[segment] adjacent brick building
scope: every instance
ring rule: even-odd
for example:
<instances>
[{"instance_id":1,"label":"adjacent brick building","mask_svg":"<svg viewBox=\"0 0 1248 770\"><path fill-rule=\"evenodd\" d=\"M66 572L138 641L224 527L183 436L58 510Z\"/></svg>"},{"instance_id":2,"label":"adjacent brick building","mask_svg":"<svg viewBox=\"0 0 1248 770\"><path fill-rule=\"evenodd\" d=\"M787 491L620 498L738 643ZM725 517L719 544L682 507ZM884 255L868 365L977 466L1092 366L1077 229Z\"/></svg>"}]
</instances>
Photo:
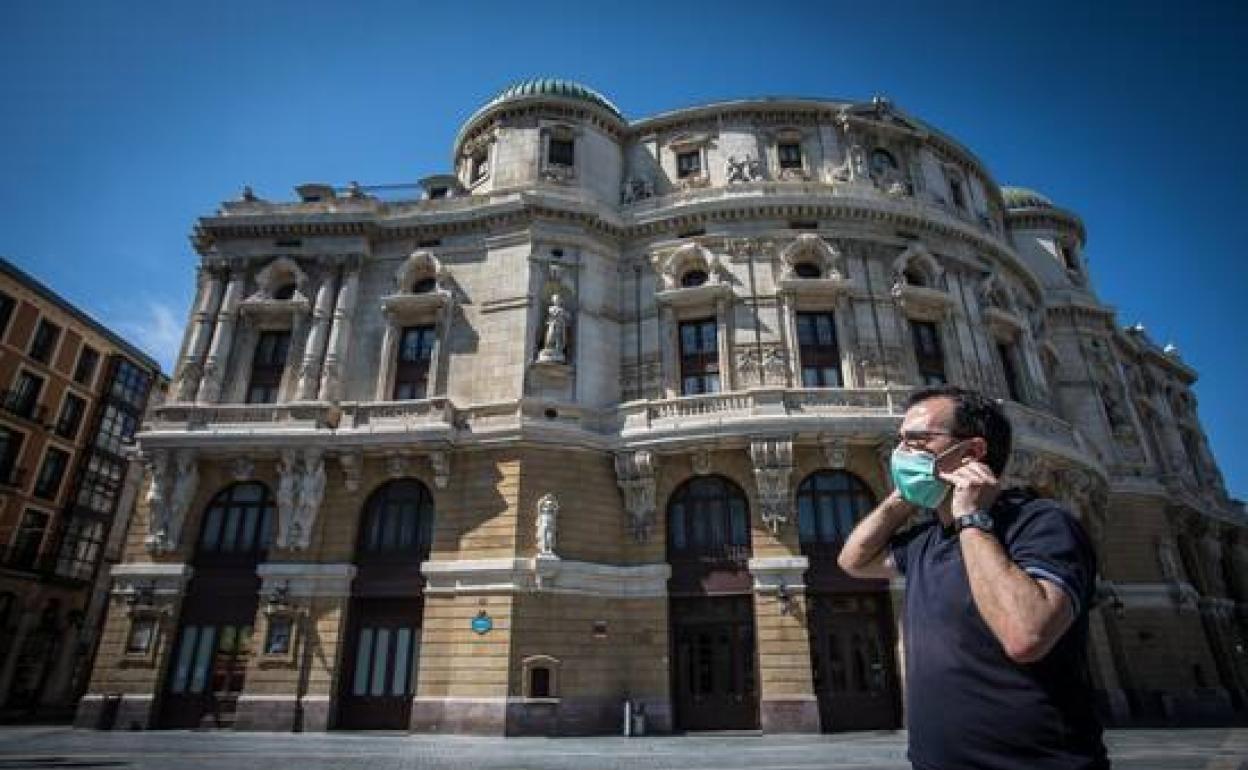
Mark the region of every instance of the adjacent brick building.
<instances>
[{"instance_id":1,"label":"adjacent brick building","mask_svg":"<svg viewBox=\"0 0 1248 770\"><path fill-rule=\"evenodd\" d=\"M0 713L13 719L72 710L84 687L107 593L93 591L109 552L110 536L116 535L110 558L115 563L141 471L126 456L126 448L137 429L154 385L161 380L159 366L149 357L7 260L0 260L0 542L4 547L0 571Z\"/></svg>"}]
</instances>

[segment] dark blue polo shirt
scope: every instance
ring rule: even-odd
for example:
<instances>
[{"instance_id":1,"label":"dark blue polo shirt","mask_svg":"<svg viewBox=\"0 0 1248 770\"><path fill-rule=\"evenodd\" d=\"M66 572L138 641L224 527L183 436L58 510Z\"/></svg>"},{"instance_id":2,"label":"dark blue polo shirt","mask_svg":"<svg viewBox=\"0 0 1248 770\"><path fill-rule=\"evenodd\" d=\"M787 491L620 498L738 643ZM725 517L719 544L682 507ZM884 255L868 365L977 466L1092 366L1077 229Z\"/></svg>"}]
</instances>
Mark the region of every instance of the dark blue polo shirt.
<instances>
[{"instance_id":1,"label":"dark blue polo shirt","mask_svg":"<svg viewBox=\"0 0 1248 770\"><path fill-rule=\"evenodd\" d=\"M1079 770L1109 768L1091 686L1086 655L1088 614L1095 583L1095 553L1078 520L1052 500L1038 498L1016 489L1003 492L991 510L997 536L1011 559L1031 576L1053 582L1068 593L1077 618L1045 658L1029 665L1012 662L975 607L957 535L944 529L934 514L893 538L890 546L895 563L907 579L904 612L909 760L920 770Z\"/></svg>"}]
</instances>

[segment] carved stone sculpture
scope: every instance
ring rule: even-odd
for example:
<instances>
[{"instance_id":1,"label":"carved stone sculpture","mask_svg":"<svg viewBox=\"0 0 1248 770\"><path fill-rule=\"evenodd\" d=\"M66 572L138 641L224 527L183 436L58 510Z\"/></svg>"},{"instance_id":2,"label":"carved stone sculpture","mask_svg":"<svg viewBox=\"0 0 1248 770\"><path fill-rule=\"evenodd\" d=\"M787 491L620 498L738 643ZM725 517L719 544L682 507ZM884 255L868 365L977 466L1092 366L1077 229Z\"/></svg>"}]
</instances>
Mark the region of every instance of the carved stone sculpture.
<instances>
[{"instance_id":1,"label":"carved stone sculpture","mask_svg":"<svg viewBox=\"0 0 1248 770\"><path fill-rule=\"evenodd\" d=\"M557 517L559 510L559 504L557 499L553 494L547 493L540 498L537 504L536 537L537 556L542 557L556 557L555 550L557 542Z\"/></svg>"},{"instance_id":2,"label":"carved stone sculpture","mask_svg":"<svg viewBox=\"0 0 1248 770\"><path fill-rule=\"evenodd\" d=\"M729 184L736 183L746 183L762 180L762 168L760 160L747 156L738 160L736 156L729 156L726 162L725 174L726 180Z\"/></svg>"},{"instance_id":3,"label":"carved stone sculpture","mask_svg":"<svg viewBox=\"0 0 1248 770\"><path fill-rule=\"evenodd\" d=\"M566 352L570 320L570 312L563 307L560 295L556 294L551 297L551 303L547 311L543 346L538 357L538 362L549 363L566 363Z\"/></svg>"},{"instance_id":4,"label":"carved stone sculpture","mask_svg":"<svg viewBox=\"0 0 1248 770\"><path fill-rule=\"evenodd\" d=\"M149 551L162 551L167 538L167 513L171 476L169 470L169 454L161 449L145 453L144 459L150 479L145 501L149 512L149 533L145 541Z\"/></svg>"},{"instance_id":5,"label":"carved stone sculpture","mask_svg":"<svg viewBox=\"0 0 1248 770\"><path fill-rule=\"evenodd\" d=\"M299 482L298 499L295 508L295 515L287 533L287 541L281 545L296 550L306 549L309 545L313 528L324 494L326 482L326 476L321 449L309 449L304 452L302 473Z\"/></svg>"},{"instance_id":6,"label":"carved stone sculpture","mask_svg":"<svg viewBox=\"0 0 1248 770\"><path fill-rule=\"evenodd\" d=\"M295 450L287 449L282 451L278 466L278 483L276 495L276 501L278 517L277 543L284 548L289 538L289 527L294 518L299 481L298 476L298 456Z\"/></svg>"},{"instance_id":7,"label":"carved stone sculpture","mask_svg":"<svg viewBox=\"0 0 1248 770\"><path fill-rule=\"evenodd\" d=\"M763 520L774 532L789 519L791 506L789 483L793 467L792 441L788 439L763 439L751 441L750 450Z\"/></svg>"},{"instance_id":8,"label":"carved stone sculpture","mask_svg":"<svg viewBox=\"0 0 1248 770\"><path fill-rule=\"evenodd\" d=\"M628 513L634 540L640 543L648 540L656 511L656 493L655 460L653 453L647 450L632 452L622 452L615 455L615 463L617 482L624 496L625 502L625 509Z\"/></svg>"}]
</instances>

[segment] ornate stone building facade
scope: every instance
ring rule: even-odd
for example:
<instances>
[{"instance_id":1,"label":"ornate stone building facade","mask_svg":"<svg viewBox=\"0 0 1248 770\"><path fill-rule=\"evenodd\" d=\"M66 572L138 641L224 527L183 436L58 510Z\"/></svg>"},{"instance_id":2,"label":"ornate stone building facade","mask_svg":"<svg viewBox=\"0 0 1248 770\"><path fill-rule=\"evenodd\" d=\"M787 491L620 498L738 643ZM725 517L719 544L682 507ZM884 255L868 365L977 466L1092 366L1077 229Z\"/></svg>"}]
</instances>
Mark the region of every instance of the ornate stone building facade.
<instances>
[{"instance_id":1,"label":"ornate stone building facade","mask_svg":"<svg viewBox=\"0 0 1248 770\"><path fill-rule=\"evenodd\" d=\"M999 186L982 162L952 138L879 98L868 103L775 99L718 103L629 122L602 95L566 81L529 81L508 89L471 116L454 140L454 173L423 179L417 196L391 188L299 186L297 202L264 201L249 190L197 224L198 292L169 396L138 437L151 481L136 510L125 562L113 570L113 602L80 724L148 727L214 725L248 729L404 728L413 731L566 734L617 730L626 700L658 731L732 728L809 731L896 726L903 722L896 584L850 580L835 567L837 547L855 520L889 490L885 468L906 393L926 381L965 384L1004 399L1018 438L1009 476L1068 503L1098 543L1104 580L1091 623L1095 685L1107 714L1119 722L1228 718L1248 695L1248 518L1227 495L1195 411L1194 370L1101 304L1088 279L1082 220L1031 191Z\"/></svg>"}]
</instances>

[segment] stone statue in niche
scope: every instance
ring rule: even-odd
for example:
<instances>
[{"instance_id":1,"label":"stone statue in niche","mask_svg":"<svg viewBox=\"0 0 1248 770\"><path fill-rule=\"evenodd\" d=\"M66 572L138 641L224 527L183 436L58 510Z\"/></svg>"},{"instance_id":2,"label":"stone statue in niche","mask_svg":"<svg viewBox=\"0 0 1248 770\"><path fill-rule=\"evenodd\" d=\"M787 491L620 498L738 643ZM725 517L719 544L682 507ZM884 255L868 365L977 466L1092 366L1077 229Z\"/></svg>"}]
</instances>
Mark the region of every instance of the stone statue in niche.
<instances>
[{"instance_id":1,"label":"stone statue in niche","mask_svg":"<svg viewBox=\"0 0 1248 770\"><path fill-rule=\"evenodd\" d=\"M282 535L279 539L279 545L285 545L288 534L280 524L292 521L294 513L298 483L297 464L298 457L294 450L288 449L282 451L278 469L279 477L276 499L279 518L279 530Z\"/></svg>"},{"instance_id":2,"label":"stone statue in niche","mask_svg":"<svg viewBox=\"0 0 1248 770\"><path fill-rule=\"evenodd\" d=\"M542 557L556 557L555 550L557 542L557 517L559 510L559 503L553 494L547 493L540 498L537 504L536 537L537 556Z\"/></svg>"},{"instance_id":3,"label":"stone statue in niche","mask_svg":"<svg viewBox=\"0 0 1248 770\"><path fill-rule=\"evenodd\" d=\"M307 449L304 456L303 471L299 481L299 496L294 519L291 525L286 546L299 549L306 548L310 542L311 529L322 501L326 484L326 474L320 449Z\"/></svg>"},{"instance_id":4,"label":"stone statue in niche","mask_svg":"<svg viewBox=\"0 0 1248 770\"><path fill-rule=\"evenodd\" d=\"M566 356L569 326L571 321L569 311L563 307L561 298L558 293L551 296L551 303L547 311L543 339L543 345L538 357L538 361L544 363L566 363Z\"/></svg>"},{"instance_id":5,"label":"stone statue in niche","mask_svg":"<svg viewBox=\"0 0 1248 770\"><path fill-rule=\"evenodd\" d=\"M728 183L747 183L761 180L762 176L761 162L757 159L747 156L739 160L734 156L729 156L726 162L725 176Z\"/></svg>"}]
</instances>

